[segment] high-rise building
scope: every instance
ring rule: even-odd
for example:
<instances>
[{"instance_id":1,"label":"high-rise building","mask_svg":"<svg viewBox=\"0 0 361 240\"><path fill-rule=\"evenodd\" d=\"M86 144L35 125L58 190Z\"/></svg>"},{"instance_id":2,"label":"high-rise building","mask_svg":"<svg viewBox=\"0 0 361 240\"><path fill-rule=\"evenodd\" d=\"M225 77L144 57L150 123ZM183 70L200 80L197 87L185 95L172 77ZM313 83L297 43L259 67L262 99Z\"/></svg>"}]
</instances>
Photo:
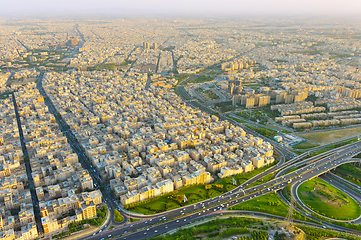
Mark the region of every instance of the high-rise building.
<instances>
[{"instance_id":1,"label":"high-rise building","mask_svg":"<svg viewBox=\"0 0 361 240\"><path fill-rule=\"evenodd\" d=\"M157 43L153 43L153 49L157 49L158 47Z\"/></svg>"},{"instance_id":2,"label":"high-rise building","mask_svg":"<svg viewBox=\"0 0 361 240\"><path fill-rule=\"evenodd\" d=\"M147 42L143 42L143 48L145 49L149 49L150 47L149 48L149 43Z\"/></svg>"}]
</instances>

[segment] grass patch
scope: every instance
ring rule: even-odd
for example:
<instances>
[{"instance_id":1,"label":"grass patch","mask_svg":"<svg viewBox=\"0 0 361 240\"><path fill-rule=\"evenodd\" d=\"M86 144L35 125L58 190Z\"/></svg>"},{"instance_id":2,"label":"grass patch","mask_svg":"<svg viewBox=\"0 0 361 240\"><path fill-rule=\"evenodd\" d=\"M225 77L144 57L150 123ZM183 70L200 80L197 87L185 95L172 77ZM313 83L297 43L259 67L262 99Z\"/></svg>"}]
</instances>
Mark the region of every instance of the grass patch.
<instances>
[{"instance_id":1,"label":"grass patch","mask_svg":"<svg viewBox=\"0 0 361 240\"><path fill-rule=\"evenodd\" d=\"M285 175L289 173L293 172L299 169L300 168L290 168L290 169L286 171Z\"/></svg>"},{"instance_id":2,"label":"grass patch","mask_svg":"<svg viewBox=\"0 0 361 240\"><path fill-rule=\"evenodd\" d=\"M288 212L288 205L287 205L278 197L276 193L272 192L245 202L240 203L228 209L231 210L239 210L254 211L266 213L279 216L286 217L286 216ZM306 221L308 219L297 212L294 212L294 218L297 219Z\"/></svg>"},{"instance_id":3,"label":"grass patch","mask_svg":"<svg viewBox=\"0 0 361 240\"><path fill-rule=\"evenodd\" d=\"M358 141L358 139L357 138L353 139L346 141L331 145L325 148L329 149L333 149L344 146L345 145L353 143Z\"/></svg>"},{"instance_id":4,"label":"grass patch","mask_svg":"<svg viewBox=\"0 0 361 240\"><path fill-rule=\"evenodd\" d=\"M207 89L209 90L204 90L200 88L197 88L196 91L202 95L205 99L209 101L213 100L217 100L220 99L218 95L213 92L214 91Z\"/></svg>"},{"instance_id":5,"label":"grass patch","mask_svg":"<svg viewBox=\"0 0 361 240\"><path fill-rule=\"evenodd\" d=\"M120 222L124 221L124 218L117 209L114 209L114 219L116 222Z\"/></svg>"},{"instance_id":6,"label":"grass patch","mask_svg":"<svg viewBox=\"0 0 361 240\"><path fill-rule=\"evenodd\" d=\"M306 149L313 148L319 146L318 144L314 144L306 141L306 142L299 143L293 146L293 149Z\"/></svg>"},{"instance_id":7,"label":"grass patch","mask_svg":"<svg viewBox=\"0 0 361 240\"><path fill-rule=\"evenodd\" d=\"M237 106L232 105L232 101L225 101L227 102L222 102L214 104L214 106L216 106L220 111L220 112L224 113L225 112L231 111L237 108Z\"/></svg>"},{"instance_id":8,"label":"grass patch","mask_svg":"<svg viewBox=\"0 0 361 240\"><path fill-rule=\"evenodd\" d=\"M256 186L269 181L274 177L275 173L273 173L266 175L266 176L259 180L253 183L248 186L250 188L254 186Z\"/></svg>"},{"instance_id":9,"label":"grass patch","mask_svg":"<svg viewBox=\"0 0 361 240\"><path fill-rule=\"evenodd\" d=\"M336 238L343 239L356 240L360 238L356 237L339 232L335 231L326 230L318 228L311 227L303 225L295 225L299 228L307 235L307 239L312 240L318 240L323 239Z\"/></svg>"},{"instance_id":10,"label":"grass patch","mask_svg":"<svg viewBox=\"0 0 361 240\"><path fill-rule=\"evenodd\" d=\"M361 186L361 169L357 167L350 163L347 163L336 168L333 172L337 175L359 186Z\"/></svg>"},{"instance_id":11,"label":"grass patch","mask_svg":"<svg viewBox=\"0 0 361 240\"><path fill-rule=\"evenodd\" d=\"M254 127L249 125L245 125L245 126L258 133L270 139L271 139L277 135L279 133L276 131L272 130L259 127Z\"/></svg>"},{"instance_id":12,"label":"grass patch","mask_svg":"<svg viewBox=\"0 0 361 240\"><path fill-rule=\"evenodd\" d=\"M140 219L130 218L129 219L130 222L135 222L140 221Z\"/></svg>"},{"instance_id":13,"label":"grass patch","mask_svg":"<svg viewBox=\"0 0 361 240\"><path fill-rule=\"evenodd\" d=\"M164 236L160 236L149 238L155 240L190 240L201 239L201 237L196 237L196 235L207 234L207 237L214 237L218 236L223 237L228 236L234 234L249 234L250 232L248 228L254 225L263 225L262 221L257 219L241 217L231 217L227 218L219 218L210 221L206 223L194 226L190 228L184 228L179 230L172 234L168 234ZM226 230L220 231L225 228ZM237 230L234 229L237 228Z\"/></svg>"},{"instance_id":14,"label":"grass patch","mask_svg":"<svg viewBox=\"0 0 361 240\"><path fill-rule=\"evenodd\" d=\"M248 123L248 122L237 118L230 116L226 116L234 120L239 123Z\"/></svg>"},{"instance_id":15,"label":"grass patch","mask_svg":"<svg viewBox=\"0 0 361 240\"><path fill-rule=\"evenodd\" d=\"M341 140L343 138L355 137L361 134L361 127L355 127L357 128L342 129L330 131L323 132L307 133L297 134L300 136L313 142L316 142L320 144L328 144L337 141Z\"/></svg>"},{"instance_id":16,"label":"grass patch","mask_svg":"<svg viewBox=\"0 0 361 240\"><path fill-rule=\"evenodd\" d=\"M318 178L314 178L302 184L298 189L298 194L303 203L316 212L324 216L334 219L344 220L348 220L355 219L360 216L361 212L360 208L356 202L344 193L329 184Z\"/></svg>"},{"instance_id":17,"label":"grass patch","mask_svg":"<svg viewBox=\"0 0 361 240\"><path fill-rule=\"evenodd\" d=\"M146 201L124 206L126 209L135 212L142 213L146 215L158 213L170 210L184 206L196 203L207 199L215 197L233 189L237 186L243 183L249 179L260 173L273 166L273 165L264 167L250 172L236 175L225 178L219 179L209 184L202 184L183 187L170 193L150 199L146 200ZM188 201L189 202L183 202L185 195ZM235 179L237 185L233 185L233 179Z\"/></svg>"},{"instance_id":18,"label":"grass patch","mask_svg":"<svg viewBox=\"0 0 361 240\"><path fill-rule=\"evenodd\" d=\"M201 83L208 82L214 80L214 78L210 76L204 75L202 76L200 76L196 78L191 81L193 83Z\"/></svg>"}]
</instances>

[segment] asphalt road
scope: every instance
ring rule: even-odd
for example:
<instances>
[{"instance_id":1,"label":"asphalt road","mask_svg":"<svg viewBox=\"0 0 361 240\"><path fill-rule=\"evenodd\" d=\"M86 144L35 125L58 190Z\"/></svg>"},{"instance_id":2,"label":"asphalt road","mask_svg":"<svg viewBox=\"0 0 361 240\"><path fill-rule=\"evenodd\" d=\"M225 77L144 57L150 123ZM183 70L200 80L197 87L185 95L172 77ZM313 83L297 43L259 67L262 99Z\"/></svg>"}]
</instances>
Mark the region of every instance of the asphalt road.
<instances>
[{"instance_id":1,"label":"asphalt road","mask_svg":"<svg viewBox=\"0 0 361 240\"><path fill-rule=\"evenodd\" d=\"M221 214L224 209L237 204L271 192L280 190L289 184L297 182L301 180L317 176L327 171L334 166L350 161L348 156L344 156L351 151L355 155L361 152L360 143L356 143L355 145L342 147L334 156L330 156L308 165L301 169L270 181L251 188L247 188L251 183L256 181L268 174L298 161L303 157L295 157L295 154L284 149L276 143L274 146L275 150L280 154L280 161L275 167L271 168L242 184L233 190L222 195L202 202L181 208L150 216L145 216L140 214L124 212L123 214L127 221L127 217L136 217L143 218L144 220L121 226L109 231L102 231L94 236L86 237L82 239L98 239L126 234L128 239L136 239L147 238L154 235L177 228L189 222L208 217L214 214ZM78 155L83 167L88 169L95 182L102 184L99 173L94 170L87 160L84 152L66 123L58 114L50 99L46 97L46 103L51 111L55 116L60 127L67 137L69 142L73 149ZM101 189L105 201L110 208L119 208L118 204L111 196L108 187L103 185L105 189ZM38 88L42 95L47 96L42 87L41 88L41 78L38 82ZM192 106L208 112L210 110L201 106L193 106L194 102L186 102ZM263 139L270 141L262 136L248 129L246 131ZM331 164L327 167L322 169L320 164ZM285 156L293 159L285 163ZM182 91L183 87L177 87L178 91ZM136 232L131 232L134 230L140 230ZM312 161L307 158L307 162ZM167 221L174 218L178 218L173 220ZM335 165L332 165L334 160Z\"/></svg>"},{"instance_id":2,"label":"asphalt road","mask_svg":"<svg viewBox=\"0 0 361 240\"><path fill-rule=\"evenodd\" d=\"M120 206L117 203L116 199L114 199L110 192L110 189L108 185L104 184L101 178L100 173L93 168L84 151L72 132L69 126L58 113L49 97L47 95L42 86L42 79L45 73L41 73L38 79L37 83L37 87L39 91L44 97L45 104L47 105L50 112L54 115L59 126L61 130L67 138L69 144L75 153L77 154L81 164L84 169L88 169L89 173L93 179L94 184L96 189L100 189L103 196L103 200L110 210L110 214L109 219L110 219L109 224L116 225L122 224L128 220L126 215L122 214ZM124 217L124 221L122 223L118 223L114 221L114 209L118 209Z\"/></svg>"},{"instance_id":3,"label":"asphalt road","mask_svg":"<svg viewBox=\"0 0 361 240\"><path fill-rule=\"evenodd\" d=\"M361 141L355 146L344 146L343 149L334 154L304 167L296 171L257 186L251 188L247 188L246 184L240 186L230 192L215 198L208 200L179 209L174 210L163 213L149 219L138 222L135 224L123 226L112 231L104 232L95 235L90 239L99 239L108 237L108 235L116 236L123 235L129 239L138 239L151 237L163 232L169 231L191 222L208 217L213 213L221 213L229 207L233 206L241 202L244 202L271 192L278 191L290 184L296 183L293 186L322 174L346 162L356 161L349 158L361 152ZM328 225L328 223L323 223L333 229L339 226L333 225ZM136 229L139 230L135 233L131 232ZM361 234L359 231L353 231L358 234ZM173 219L164 223L167 219ZM156 222L161 224L154 225Z\"/></svg>"},{"instance_id":4,"label":"asphalt road","mask_svg":"<svg viewBox=\"0 0 361 240\"><path fill-rule=\"evenodd\" d=\"M30 163L30 159L27 151L26 144L24 137L19 114L18 109L18 108L14 94L15 93L12 93L12 97L14 105L15 112L18 126L20 139L23 153L25 158L25 163L28 181L29 182L30 190L31 195L33 204L33 209L36 223L37 229L40 234L44 232L43 229L41 221L41 217L40 213L38 197L37 197L35 189L35 185L33 180L31 167Z\"/></svg>"}]
</instances>

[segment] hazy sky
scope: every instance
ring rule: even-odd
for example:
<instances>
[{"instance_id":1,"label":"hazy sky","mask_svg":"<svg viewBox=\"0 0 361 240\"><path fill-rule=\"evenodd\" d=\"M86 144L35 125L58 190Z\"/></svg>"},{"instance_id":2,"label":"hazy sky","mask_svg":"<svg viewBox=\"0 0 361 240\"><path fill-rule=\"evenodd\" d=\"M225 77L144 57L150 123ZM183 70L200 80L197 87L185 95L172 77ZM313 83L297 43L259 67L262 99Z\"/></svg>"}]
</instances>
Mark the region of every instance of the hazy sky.
<instances>
[{"instance_id":1,"label":"hazy sky","mask_svg":"<svg viewBox=\"0 0 361 240\"><path fill-rule=\"evenodd\" d=\"M243 14L252 15L303 15L307 14L318 15L352 15L361 14L361 0L0 0L1 5L0 12L0 16L11 15L21 15L19 14L31 15L38 14L42 15L57 14L85 14L90 13L113 14L133 14L135 13L153 15L160 14L172 15L173 14L220 14L224 15L228 14L233 15Z\"/></svg>"}]
</instances>

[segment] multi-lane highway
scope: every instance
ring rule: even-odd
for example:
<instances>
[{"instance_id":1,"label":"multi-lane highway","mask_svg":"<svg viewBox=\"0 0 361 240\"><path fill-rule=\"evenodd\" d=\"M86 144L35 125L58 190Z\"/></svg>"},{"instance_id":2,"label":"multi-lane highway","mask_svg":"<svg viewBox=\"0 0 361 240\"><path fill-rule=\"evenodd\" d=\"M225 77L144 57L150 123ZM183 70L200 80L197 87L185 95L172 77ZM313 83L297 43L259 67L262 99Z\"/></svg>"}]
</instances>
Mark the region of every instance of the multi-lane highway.
<instances>
[{"instance_id":1,"label":"multi-lane highway","mask_svg":"<svg viewBox=\"0 0 361 240\"><path fill-rule=\"evenodd\" d=\"M83 239L99 239L117 236L129 239L138 239L147 238L179 227L193 221L212 216L216 214L220 214L229 207L237 204L271 192L278 191L282 189L289 184L299 183L303 180L311 178L320 175L341 164L352 161L350 157L361 152L361 143L357 142L331 151L322 155L320 160L316 161L319 157L309 158L295 166L307 153L296 157L295 154L283 148L279 144L274 142L251 130L244 127L247 132L273 143L274 149L280 156L280 160L277 165L256 176L237 187L231 191L217 197L194 204L162 213L147 216L140 214L129 212L122 209L110 193L109 187L103 184L99 174L92 166L68 125L58 113L50 99L48 97L41 85L42 74L38 80L38 88L41 94L45 97L45 101L50 111L55 117L61 129L67 138L69 143L74 151L78 154L79 160L84 168L88 169L98 188L100 187L106 203L110 209L111 215L105 225L109 226L110 223L116 226L113 230L105 231L106 227L99 230L96 235L84 237ZM255 182L267 175L286 167L303 167L288 174L283 173L278 177L267 182L251 188L247 187L252 183ZM113 209L119 209L127 221L129 217L140 218L140 221L123 225L116 225L113 220ZM187 101L187 99L183 99L192 107L200 109L207 112L211 110L193 101ZM183 97L183 86L178 86L177 90L179 95ZM236 125L240 124L222 115L220 117L227 120ZM351 230L359 235L360 232ZM292 160L285 161L286 157Z\"/></svg>"},{"instance_id":2,"label":"multi-lane highway","mask_svg":"<svg viewBox=\"0 0 361 240\"><path fill-rule=\"evenodd\" d=\"M123 226L108 232L103 232L92 237L91 239L100 239L108 236L108 235L125 237L129 239L147 238L172 229L177 228L191 222L211 216L216 213L220 213L230 207L255 198L271 192L278 191L290 184L296 183L292 186L296 186L307 180L320 175L346 162L359 161L351 158L353 156L361 153L361 141L351 146L345 146L340 149L334 154L290 173L254 187L248 189L246 183L235 189L221 196L182 208L155 215L148 216L149 219L140 221L135 224ZM325 222L323 224L331 228L338 228L339 226ZM361 234L359 231L349 230L351 232ZM307 212L302 212L306 216L311 217ZM135 228L139 231L132 232ZM166 220L173 219L170 221Z\"/></svg>"}]
</instances>

